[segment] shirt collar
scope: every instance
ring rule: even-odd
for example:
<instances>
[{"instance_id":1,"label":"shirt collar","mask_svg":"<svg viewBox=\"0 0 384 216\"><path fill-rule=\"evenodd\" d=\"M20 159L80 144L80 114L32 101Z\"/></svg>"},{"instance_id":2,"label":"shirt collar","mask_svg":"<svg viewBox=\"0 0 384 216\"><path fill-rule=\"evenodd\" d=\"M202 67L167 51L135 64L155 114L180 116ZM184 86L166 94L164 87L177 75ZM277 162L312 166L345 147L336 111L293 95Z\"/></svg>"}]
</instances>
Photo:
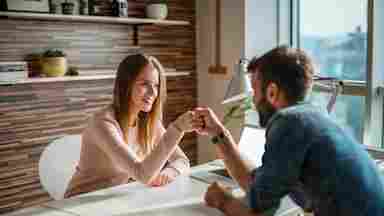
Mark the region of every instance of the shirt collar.
<instances>
[{"instance_id":1,"label":"shirt collar","mask_svg":"<svg viewBox=\"0 0 384 216\"><path fill-rule=\"evenodd\" d=\"M300 101L294 104L278 110L279 111L276 111L268 121L266 127L266 134L268 134L268 131L270 127L271 127L273 122L281 116L280 114L287 111L288 110L293 109L295 107L303 105L310 104L310 102L306 101Z\"/></svg>"}]
</instances>

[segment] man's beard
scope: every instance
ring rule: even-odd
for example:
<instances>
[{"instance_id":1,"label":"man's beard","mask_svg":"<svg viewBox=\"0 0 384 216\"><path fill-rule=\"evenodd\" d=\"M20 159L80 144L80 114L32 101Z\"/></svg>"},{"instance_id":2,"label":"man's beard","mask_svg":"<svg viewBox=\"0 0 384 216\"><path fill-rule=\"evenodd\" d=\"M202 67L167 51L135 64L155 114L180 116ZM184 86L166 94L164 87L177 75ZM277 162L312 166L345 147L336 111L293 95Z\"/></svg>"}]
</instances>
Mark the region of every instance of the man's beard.
<instances>
[{"instance_id":1,"label":"man's beard","mask_svg":"<svg viewBox=\"0 0 384 216\"><path fill-rule=\"evenodd\" d=\"M266 97L264 97L259 101L261 102L257 103L256 108L258 112L259 116L259 123L261 127L265 128L269 120L277 110L267 101Z\"/></svg>"}]
</instances>

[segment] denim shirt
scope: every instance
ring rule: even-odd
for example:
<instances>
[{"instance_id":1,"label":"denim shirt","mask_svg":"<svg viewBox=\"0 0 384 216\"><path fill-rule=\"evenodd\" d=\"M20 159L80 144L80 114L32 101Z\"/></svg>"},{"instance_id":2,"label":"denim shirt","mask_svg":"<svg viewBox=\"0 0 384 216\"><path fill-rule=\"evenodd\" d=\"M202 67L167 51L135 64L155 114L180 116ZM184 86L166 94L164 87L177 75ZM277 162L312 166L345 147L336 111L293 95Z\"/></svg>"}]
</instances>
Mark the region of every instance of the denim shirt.
<instances>
[{"instance_id":1,"label":"denim shirt","mask_svg":"<svg viewBox=\"0 0 384 216\"><path fill-rule=\"evenodd\" d=\"M305 195L302 204L307 203L302 207L312 209L316 216L360 216L364 215L375 216L384 216L384 187L383 178L380 174L374 162L363 146L334 122L327 113L308 103L302 103L278 111L269 121L267 126L265 152L262 159L262 166L253 172L253 179L248 192L249 206L257 212L262 212L268 215L273 214L279 205L282 197L289 194L293 196L294 200L301 200L300 195Z\"/></svg>"}]
</instances>

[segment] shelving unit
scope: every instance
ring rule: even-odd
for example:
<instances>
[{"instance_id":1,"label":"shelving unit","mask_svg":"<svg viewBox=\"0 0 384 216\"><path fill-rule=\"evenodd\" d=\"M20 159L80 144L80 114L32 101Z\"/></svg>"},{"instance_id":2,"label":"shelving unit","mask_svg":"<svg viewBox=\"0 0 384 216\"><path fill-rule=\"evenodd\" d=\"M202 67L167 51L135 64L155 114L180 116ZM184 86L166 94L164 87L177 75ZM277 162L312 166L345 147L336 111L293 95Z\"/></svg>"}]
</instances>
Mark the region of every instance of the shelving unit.
<instances>
[{"instance_id":1,"label":"shelving unit","mask_svg":"<svg viewBox=\"0 0 384 216\"><path fill-rule=\"evenodd\" d=\"M33 20L61 21L76 22L102 23L120 24L133 25L134 33L134 45L138 47L138 27L144 25L152 25L175 26L181 26L190 25L190 22L186 21L168 20L161 20L145 18L135 18L125 17L127 18L119 17L97 16L66 15L56 14L27 13L21 12L4 12L0 11L0 18L24 19Z\"/></svg>"},{"instance_id":2,"label":"shelving unit","mask_svg":"<svg viewBox=\"0 0 384 216\"><path fill-rule=\"evenodd\" d=\"M163 122L166 126L184 112L196 108L196 52L195 4L191 1L173 1L168 13L176 20L160 20L141 18L122 18L109 16L108 1L100 2L100 13L107 16L86 16L0 11L0 61L23 61L27 53L40 53L49 48L56 48L65 51L68 57L68 65L78 67L79 76L50 77L37 77L8 82L0 82L0 129L1 133L0 146L0 159L8 163L0 163L0 177L3 181L13 183L6 186L0 185L0 197L7 197L0 202L0 214L52 201L39 182L38 161L44 148L54 140L67 134L81 134L89 118L96 112L111 104L113 100L114 83L119 62L128 55L143 52L157 57L163 65L167 79L167 98L164 108ZM192 165L197 164L197 147L195 134L187 134L179 144L190 160ZM133 3L130 12L133 16L144 17L144 5L142 1L128 0Z\"/></svg>"},{"instance_id":3,"label":"shelving unit","mask_svg":"<svg viewBox=\"0 0 384 216\"><path fill-rule=\"evenodd\" d=\"M21 84L36 83L57 82L75 81L90 80L115 79L116 75L115 74L111 74L109 75L83 75L73 76L53 77L32 78L30 78L22 80L13 81L3 82L0 81L0 86L3 85L10 85ZM169 72L165 73L166 78L167 77L171 77L188 76L190 75L190 72Z\"/></svg>"},{"instance_id":4,"label":"shelving unit","mask_svg":"<svg viewBox=\"0 0 384 216\"><path fill-rule=\"evenodd\" d=\"M85 22L108 23L114 23L132 25L142 25L146 24L163 25L191 25L188 21L164 20L160 20L144 18L132 18L128 17L126 18L118 17L96 16L91 16L71 15L49 14L32 13L16 12L0 12L0 17L4 17L22 19L45 20L62 21L81 22Z\"/></svg>"}]
</instances>

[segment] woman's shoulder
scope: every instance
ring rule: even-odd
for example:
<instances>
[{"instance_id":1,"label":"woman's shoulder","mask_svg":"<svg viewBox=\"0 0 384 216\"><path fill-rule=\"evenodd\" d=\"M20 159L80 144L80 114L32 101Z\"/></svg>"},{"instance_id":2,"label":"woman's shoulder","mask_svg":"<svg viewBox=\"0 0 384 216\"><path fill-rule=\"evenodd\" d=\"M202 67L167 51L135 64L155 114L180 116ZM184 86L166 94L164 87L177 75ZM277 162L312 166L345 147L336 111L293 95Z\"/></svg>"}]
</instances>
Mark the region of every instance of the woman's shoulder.
<instances>
[{"instance_id":1,"label":"woman's shoulder","mask_svg":"<svg viewBox=\"0 0 384 216\"><path fill-rule=\"evenodd\" d=\"M90 119L88 120L87 125L82 132L83 138L90 138L91 140L98 139L99 136L104 136L107 134L115 136L122 136L122 132L118 122L115 116L115 113L112 107L113 106L108 106L94 113Z\"/></svg>"},{"instance_id":2,"label":"woman's shoulder","mask_svg":"<svg viewBox=\"0 0 384 216\"><path fill-rule=\"evenodd\" d=\"M116 118L115 112L112 106L113 105L110 105L98 111L96 111L90 119L88 123L89 126L98 126L108 124L118 125L118 122Z\"/></svg>"}]
</instances>

